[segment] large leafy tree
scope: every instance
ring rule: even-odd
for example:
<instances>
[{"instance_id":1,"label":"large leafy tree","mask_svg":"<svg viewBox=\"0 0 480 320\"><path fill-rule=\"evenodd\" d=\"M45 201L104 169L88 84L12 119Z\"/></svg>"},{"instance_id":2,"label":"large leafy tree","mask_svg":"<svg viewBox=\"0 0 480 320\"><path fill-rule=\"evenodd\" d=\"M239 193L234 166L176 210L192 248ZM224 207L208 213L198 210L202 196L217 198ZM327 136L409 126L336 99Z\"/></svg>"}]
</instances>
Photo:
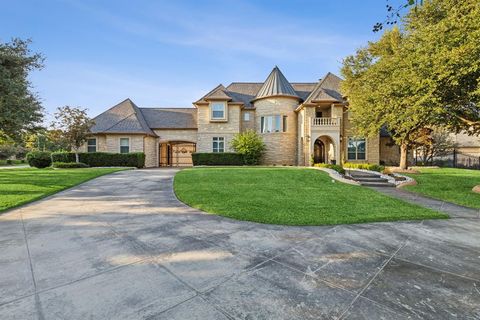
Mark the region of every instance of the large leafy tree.
<instances>
[{"instance_id":1,"label":"large leafy tree","mask_svg":"<svg viewBox=\"0 0 480 320\"><path fill-rule=\"evenodd\" d=\"M87 114L87 110L77 107L64 106L57 108L57 112L55 114L55 120L52 124L57 133L60 133L60 135L71 150L75 152L76 158L76 162L79 162L78 152L81 146L86 142L90 129L94 124L93 120L90 119Z\"/></svg>"},{"instance_id":2,"label":"large leafy tree","mask_svg":"<svg viewBox=\"0 0 480 320\"><path fill-rule=\"evenodd\" d=\"M351 115L359 134L370 136L378 134L378 130L384 125L389 130L396 144L401 146L401 168L407 168L407 152L426 128L437 127L447 127L456 131L465 130L470 133L478 132L478 116L480 71L479 46L480 19L479 2L472 0L425 0L422 5L410 11L403 21L402 29L396 27L384 33L379 41L370 43L364 48L358 50L356 54L345 59L342 70L345 80L342 85L343 91L349 98Z\"/></svg>"},{"instance_id":3,"label":"large leafy tree","mask_svg":"<svg viewBox=\"0 0 480 320\"><path fill-rule=\"evenodd\" d=\"M37 94L32 91L32 86L27 76L34 70L43 68L43 58L41 54L37 53L32 53L29 48L30 40L13 39L10 43L0 43L0 128L2 133L18 141L25 132L37 129L43 118L43 110Z\"/></svg>"}]
</instances>

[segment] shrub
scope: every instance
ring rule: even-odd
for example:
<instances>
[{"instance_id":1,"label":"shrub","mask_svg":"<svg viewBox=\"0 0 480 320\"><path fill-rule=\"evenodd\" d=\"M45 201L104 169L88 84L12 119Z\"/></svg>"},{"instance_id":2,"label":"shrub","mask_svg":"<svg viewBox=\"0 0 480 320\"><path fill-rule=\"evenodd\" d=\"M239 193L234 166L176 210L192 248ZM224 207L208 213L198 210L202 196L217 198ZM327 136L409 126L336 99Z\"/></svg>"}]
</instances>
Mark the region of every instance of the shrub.
<instances>
[{"instance_id":1,"label":"shrub","mask_svg":"<svg viewBox=\"0 0 480 320\"><path fill-rule=\"evenodd\" d=\"M145 164L145 153L110 153L96 152L94 153L79 153L79 161L86 164L91 167L113 167L117 166L124 167L132 167L143 168ZM75 162L75 153L71 152L53 152L52 155L52 162Z\"/></svg>"},{"instance_id":2,"label":"shrub","mask_svg":"<svg viewBox=\"0 0 480 320\"><path fill-rule=\"evenodd\" d=\"M79 163L73 162L53 162L52 166L55 168L88 168L89 166L87 164L80 162Z\"/></svg>"},{"instance_id":3,"label":"shrub","mask_svg":"<svg viewBox=\"0 0 480 320\"><path fill-rule=\"evenodd\" d=\"M197 166L200 165L207 165L205 166L214 165L236 165L240 166L244 164L244 159L242 154L236 153L193 153L192 155L193 165Z\"/></svg>"},{"instance_id":4,"label":"shrub","mask_svg":"<svg viewBox=\"0 0 480 320\"><path fill-rule=\"evenodd\" d=\"M13 163L14 162L10 159L7 159L6 162L7 165L12 165Z\"/></svg>"},{"instance_id":5,"label":"shrub","mask_svg":"<svg viewBox=\"0 0 480 320\"><path fill-rule=\"evenodd\" d=\"M259 164L261 157L265 150L265 145L262 140L261 136L252 130L248 130L241 133L236 134L232 140L231 143L232 148L239 154L243 155L243 160L246 165L255 165Z\"/></svg>"},{"instance_id":6,"label":"shrub","mask_svg":"<svg viewBox=\"0 0 480 320\"><path fill-rule=\"evenodd\" d=\"M5 160L9 158L15 154L16 149L14 145L10 144L0 144L0 160Z\"/></svg>"},{"instance_id":7,"label":"shrub","mask_svg":"<svg viewBox=\"0 0 480 320\"><path fill-rule=\"evenodd\" d=\"M344 169L345 168L356 169L361 169L374 171L383 172L385 168L384 166L380 165L365 163L349 163L347 162L343 164Z\"/></svg>"},{"instance_id":8,"label":"shrub","mask_svg":"<svg viewBox=\"0 0 480 320\"><path fill-rule=\"evenodd\" d=\"M319 167L332 169L342 174L345 174L345 171L342 166L334 164L330 164L318 163L313 165L316 167Z\"/></svg>"},{"instance_id":9,"label":"shrub","mask_svg":"<svg viewBox=\"0 0 480 320\"><path fill-rule=\"evenodd\" d=\"M27 160L30 166L40 168L45 168L50 166L52 162L51 157L51 152L33 151L28 153L27 154Z\"/></svg>"}]
</instances>

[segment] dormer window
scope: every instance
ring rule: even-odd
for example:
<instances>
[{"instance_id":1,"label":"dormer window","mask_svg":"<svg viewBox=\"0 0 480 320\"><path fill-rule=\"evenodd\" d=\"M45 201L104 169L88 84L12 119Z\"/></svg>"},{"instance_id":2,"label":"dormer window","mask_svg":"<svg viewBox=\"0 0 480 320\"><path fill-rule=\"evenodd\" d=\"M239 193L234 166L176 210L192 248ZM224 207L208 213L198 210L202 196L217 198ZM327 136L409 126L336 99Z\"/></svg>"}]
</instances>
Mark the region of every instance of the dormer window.
<instances>
[{"instance_id":1,"label":"dormer window","mask_svg":"<svg viewBox=\"0 0 480 320\"><path fill-rule=\"evenodd\" d=\"M211 108L211 120L226 120L226 102L221 101L217 101L215 102L211 102L210 106Z\"/></svg>"}]
</instances>

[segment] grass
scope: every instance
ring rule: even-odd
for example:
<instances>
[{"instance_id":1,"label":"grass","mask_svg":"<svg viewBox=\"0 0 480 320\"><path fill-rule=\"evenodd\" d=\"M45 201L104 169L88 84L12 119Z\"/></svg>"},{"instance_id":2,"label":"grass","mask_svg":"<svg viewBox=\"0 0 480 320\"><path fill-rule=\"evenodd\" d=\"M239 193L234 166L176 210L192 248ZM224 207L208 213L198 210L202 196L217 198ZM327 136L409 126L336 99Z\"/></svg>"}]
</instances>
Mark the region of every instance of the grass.
<instances>
[{"instance_id":1,"label":"grass","mask_svg":"<svg viewBox=\"0 0 480 320\"><path fill-rule=\"evenodd\" d=\"M480 184L480 170L475 170L448 168L419 168L420 174L410 174L408 175L417 181L417 185L403 187L408 190L412 191L434 198L443 200L465 206L475 208L480 208L480 194L474 193L472 190L473 187Z\"/></svg>"},{"instance_id":2,"label":"grass","mask_svg":"<svg viewBox=\"0 0 480 320\"><path fill-rule=\"evenodd\" d=\"M186 204L204 211L240 220L245 220L263 223L290 225L321 225L342 224L383 221L428 219L433 218L447 218L447 215L388 197L377 192L363 187L335 182L324 172L310 169L292 168L197 168L181 170L175 177L174 187L177 197Z\"/></svg>"},{"instance_id":3,"label":"grass","mask_svg":"<svg viewBox=\"0 0 480 320\"><path fill-rule=\"evenodd\" d=\"M18 169L0 170L0 212L34 201L68 188L102 175L122 170L121 168L99 168L77 169L66 169L56 170L49 168L45 169L27 168L20 168Z\"/></svg>"}]
</instances>

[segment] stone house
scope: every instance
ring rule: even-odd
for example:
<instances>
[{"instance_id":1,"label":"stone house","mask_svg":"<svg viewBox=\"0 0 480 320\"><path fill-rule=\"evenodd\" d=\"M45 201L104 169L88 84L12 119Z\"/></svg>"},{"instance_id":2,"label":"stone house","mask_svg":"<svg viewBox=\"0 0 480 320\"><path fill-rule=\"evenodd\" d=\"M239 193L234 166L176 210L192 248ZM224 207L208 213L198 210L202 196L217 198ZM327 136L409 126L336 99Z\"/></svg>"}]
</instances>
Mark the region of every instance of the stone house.
<instances>
[{"instance_id":1,"label":"stone house","mask_svg":"<svg viewBox=\"0 0 480 320\"><path fill-rule=\"evenodd\" d=\"M384 132L379 132L378 136L367 138L356 136L348 116L348 104L339 91L341 78L329 72L319 82L303 83L290 83L276 66L263 83L249 82L234 82L226 87L221 84L193 103L194 108L139 108L129 98L94 118L95 124L91 129L92 135L83 148L84 152L144 152L146 156L146 167L169 166L188 166L192 164L191 156L192 152L231 152L230 142L235 135L246 130L254 130L261 135L266 145L263 163L269 165L288 165L309 166L312 161L318 163L337 163L350 162L395 164L399 158L399 148L391 143L389 136Z\"/></svg>"}]
</instances>

